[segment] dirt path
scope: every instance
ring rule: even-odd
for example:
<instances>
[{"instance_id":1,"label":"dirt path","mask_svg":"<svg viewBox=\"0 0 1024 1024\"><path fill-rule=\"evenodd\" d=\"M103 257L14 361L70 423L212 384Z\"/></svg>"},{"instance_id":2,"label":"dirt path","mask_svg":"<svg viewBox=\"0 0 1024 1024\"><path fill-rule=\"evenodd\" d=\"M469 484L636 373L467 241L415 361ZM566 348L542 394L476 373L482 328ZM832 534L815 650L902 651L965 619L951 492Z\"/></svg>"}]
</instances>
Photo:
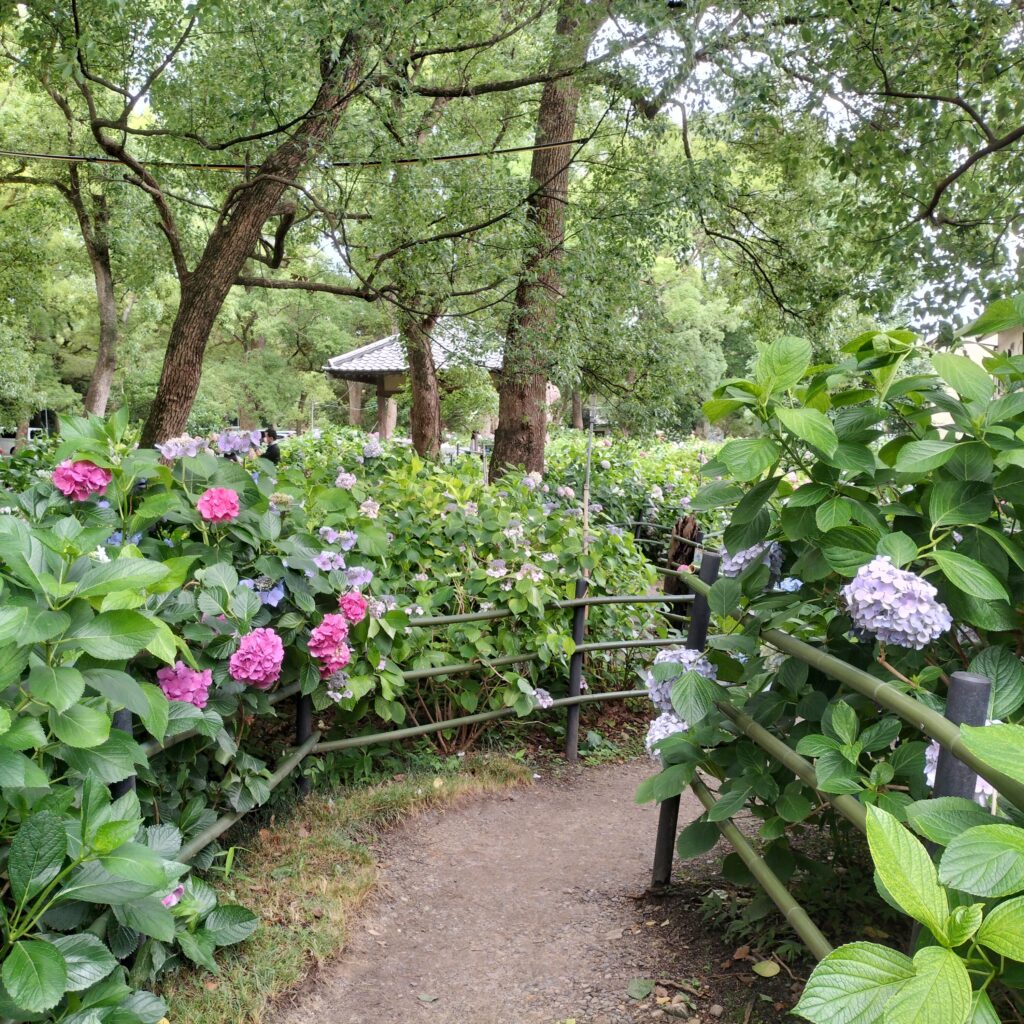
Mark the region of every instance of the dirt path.
<instances>
[{"instance_id":1,"label":"dirt path","mask_svg":"<svg viewBox=\"0 0 1024 1024\"><path fill-rule=\"evenodd\" d=\"M632 978L695 977L710 969L707 951L699 942L692 949L666 917L665 908L641 898L648 884L657 816L654 805L637 806L632 799L637 783L651 771L649 764L635 763L586 770L571 782L544 780L530 788L422 817L395 834L383 847L380 893L353 931L353 939L342 958L277 1013L273 1024L557 1024L623 1024L640 1020L743 1020L743 1007L734 1018L727 999L713 993L681 1013L677 990L662 991L641 1002L626 996ZM681 823L699 813L695 798L684 796ZM677 1004L664 1009L667 995L677 997Z\"/></svg>"}]
</instances>

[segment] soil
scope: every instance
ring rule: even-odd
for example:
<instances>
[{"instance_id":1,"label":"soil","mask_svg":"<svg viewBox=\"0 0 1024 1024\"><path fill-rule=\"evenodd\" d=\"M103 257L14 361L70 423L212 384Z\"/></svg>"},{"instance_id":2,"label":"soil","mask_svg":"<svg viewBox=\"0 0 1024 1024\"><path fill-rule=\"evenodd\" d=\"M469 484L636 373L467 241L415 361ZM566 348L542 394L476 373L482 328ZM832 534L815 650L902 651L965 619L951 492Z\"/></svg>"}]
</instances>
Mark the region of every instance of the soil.
<instances>
[{"instance_id":1,"label":"soil","mask_svg":"<svg viewBox=\"0 0 1024 1024\"><path fill-rule=\"evenodd\" d=\"M652 769L649 761L572 770L537 780L535 786L422 816L380 841L381 883L342 957L276 1007L272 1024L564 1024L634 1024L638 1021L743 1024L784 1020L798 986L785 970L770 980L757 976L747 960L706 932L691 894L696 878L714 876L722 848L687 866L688 895L653 898L647 894L657 817L656 805L635 805L634 788ZM692 795L684 793L680 826L696 817L701 807Z\"/></svg>"}]
</instances>

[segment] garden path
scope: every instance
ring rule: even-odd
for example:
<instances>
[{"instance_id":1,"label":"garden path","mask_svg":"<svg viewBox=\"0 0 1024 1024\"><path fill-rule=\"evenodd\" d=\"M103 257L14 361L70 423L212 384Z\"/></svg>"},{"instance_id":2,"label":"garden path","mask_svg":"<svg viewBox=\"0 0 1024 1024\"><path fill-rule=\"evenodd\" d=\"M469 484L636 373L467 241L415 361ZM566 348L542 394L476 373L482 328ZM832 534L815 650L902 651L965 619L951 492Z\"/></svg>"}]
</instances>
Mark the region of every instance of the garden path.
<instances>
[{"instance_id":1,"label":"garden path","mask_svg":"<svg viewBox=\"0 0 1024 1024\"><path fill-rule=\"evenodd\" d=\"M419 817L387 839L381 851L381 882L377 897L353 929L353 938L342 957L279 1009L273 1024L569 1024L615 1024L660 1018L693 1022L743 1020L743 1005L734 1019L728 994L717 995L713 987L685 1013L677 988L666 993L677 1000L670 1006L664 989L639 1002L627 997L627 987L634 978L690 978L706 975L716 954L695 934L694 914L683 928L670 927L666 907L642 898L649 881L657 816L656 806L634 804L635 786L652 771L649 761L578 770L560 778L544 778L531 787ZM680 816L681 825L699 814L699 803L687 792Z\"/></svg>"}]
</instances>

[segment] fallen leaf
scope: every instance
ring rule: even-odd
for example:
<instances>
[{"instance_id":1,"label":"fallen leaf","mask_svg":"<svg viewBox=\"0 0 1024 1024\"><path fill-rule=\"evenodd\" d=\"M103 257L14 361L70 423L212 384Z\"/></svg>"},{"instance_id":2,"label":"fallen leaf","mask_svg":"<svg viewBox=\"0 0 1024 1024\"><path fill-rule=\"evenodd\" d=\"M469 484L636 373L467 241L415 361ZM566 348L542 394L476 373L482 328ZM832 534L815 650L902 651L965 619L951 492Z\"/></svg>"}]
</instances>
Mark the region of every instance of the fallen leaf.
<instances>
[{"instance_id":1,"label":"fallen leaf","mask_svg":"<svg viewBox=\"0 0 1024 1024\"><path fill-rule=\"evenodd\" d=\"M642 1000L647 998L653 991L655 987L655 980L639 977L631 980L627 986L626 992L628 997L635 1000Z\"/></svg>"},{"instance_id":2,"label":"fallen leaf","mask_svg":"<svg viewBox=\"0 0 1024 1024\"><path fill-rule=\"evenodd\" d=\"M780 966L775 961L765 960L754 964L752 970L760 976L766 978L770 978L779 974L780 970Z\"/></svg>"},{"instance_id":3,"label":"fallen leaf","mask_svg":"<svg viewBox=\"0 0 1024 1024\"><path fill-rule=\"evenodd\" d=\"M434 995L426 994L420 994L416 997L422 1002L427 1003L432 1003L438 1001L438 997Z\"/></svg>"},{"instance_id":4,"label":"fallen leaf","mask_svg":"<svg viewBox=\"0 0 1024 1024\"><path fill-rule=\"evenodd\" d=\"M210 991L215 991L218 989L219 985L216 981L207 981L204 983L206 989Z\"/></svg>"},{"instance_id":5,"label":"fallen leaf","mask_svg":"<svg viewBox=\"0 0 1024 1024\"><path fill-rule=\"evenodd\" d=\"M743 945L735 950L733 956L733 960L740 960L748 958L750 953L750 949L749 945Z\"/></svg>"}]
</instances>

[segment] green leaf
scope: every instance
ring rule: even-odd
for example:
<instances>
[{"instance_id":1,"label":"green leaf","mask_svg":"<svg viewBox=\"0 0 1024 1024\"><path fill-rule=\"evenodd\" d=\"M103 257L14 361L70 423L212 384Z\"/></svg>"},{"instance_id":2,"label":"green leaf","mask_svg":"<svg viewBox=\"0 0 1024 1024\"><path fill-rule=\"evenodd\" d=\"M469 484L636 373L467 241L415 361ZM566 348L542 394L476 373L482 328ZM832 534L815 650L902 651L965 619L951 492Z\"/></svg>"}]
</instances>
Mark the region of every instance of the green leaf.
<instances>
[{"instance_id":1,"label":"green leaf","mask_svg":"<svg viewBox=\"0 0 1024 1024\"><path fill-rule=\"evenodd\" d=\"M676 712L691 728L705 718L714 706L714 702L722 697L722 690L717 684L696 671L688 670L672 686L672 703Z\"/></svg>"},{"instance_id":2,"label":"green leaf","mask_svg":"<svg viewBox=\"0 0 1024 1024\"><path fill-rule=\"evenodd\" d=\"M208 915L204 922L205 929L218 947L236 944L249 938L258 927L259 919L249 910L241 906L228 904L219 906Z\"/></svg>"},{"instance_id":3,"label":"green leaf","mask_svg":"<svg viewBox=\"0 0 1024 1024\"><path fill-rule=\"evenodd\" d=\"M983 945L1001 955L1017 961L1024 961L1024 897L1018 897L1000 904L988 913L977 934L977 941Z\"/></svg>"},{"instance_id":4,"label":"green leaf","mask_svg":"<svg viewBox=\"0 0 1024 1024\"><path fill-rule=\"evenodd\" d=\"M626 993L629 998L639 1001L648 998L654 990L655 986L655 982L651 979L638 977L631 979L627 986Z\"/></svg>"},{"instance_id":5,"label":"green leaf","mask_svg":"<svg viewBox=\"0 0 1024 1024\"><path fill-rule=\"evenodd\" d=\"M183 931L178 932L177 937L181 950L190 960L216 974L218 970L216 963L213 958L214 946L212 939L206 934L203 928L195 932Z\"/></svg>"},{"instance_id":6,"label":"green leaf","mask_svg":"<svg viewBox=\"0 0 1024 1024\"><path fill-rule=\"evenodd\" d=\"M134 902L152 894L163 888L165 883L154 885L132 878L119 877L109 873L98 861L91 861L84 864L73 872L69 881L59 890L58 899L61 903L78 900L92 903L117 905Z\"/></svg>"},{"instance_id":7,"label":"green leaf","mask_svg":"<svg viewBox=\"0 0 1024 1024\"><path fill-rule=\"evenodd\" d=\"M913 957L914 976L894 994L886 1008L885 1020L909 1024L966 1024L971 1012L971 981L963 961L951 950L929 945L921 950Z\"/></svg>"},{"instance_id":8,"label":"green leaf","mask_svg":"<svg viewBox=\"0 0 1024 1024\"><path fill-rule=\"evenodd\" d=\"M141 683L141 688L149 706L148 710L140 715L143 723L150 735L161 741L165 738L170 716L170 702L159 687L149 683Z\"/></svg>"},{"instance_id":9,"label":"green leaf","mask_svg":"<svg viewBox=\"0 0 1024 1024\"><path fill-rule=\"evenodd\" d=\"M993 379L985 369L966 356L950 354L937 354L932 357L932 364L939 376L964 400L986 403L992 398L995 387Z\"/></svg>"},{"instance_id":10,"label":"green leaf","mask_svg":"<svg viewBox=\"0 0 1024 1024\"><path fill-rule=\"evenodd\" d=\"M859 733L859 722L857 714L851 706L844 701L838 701L831 706L831 713L827 719L827 723L840 741L846 744L853 744Z\"/></svg>"},{"instance_id":11,"label":"green leaf","mask_svg":"<svg viewBox=\"0 0 1024 1024\"><path fill-rule=\"evenodd\" d=\"M0 788L45 788L49 786L49 779L45 772L33 761L24 755L9 749L0 749Z\"/></svg>"},{"instance_id":12,"label":"green leaf","mask_svg":"<svg viewBox=\"0 0 1024 1024\"><path fill-rule=\"evenodd\" d=\"M156 634L157 628L151 620L138 612L127 610L118 610L99 614L78 624L65 636L65 640L72 640L87 653L100 660L127 660L143 650Z\"/></svg>"},{"instance_id":13,"label":"green leaf","mask_svg":"<svg viewBox=\"0 0 1024 1024\"><path fill-rule=\"evenodd\" d=\"M1003 646L991 646L986 648L973 658L970 665L970 671L986 676L992 683L992 695L989 717L993 719L1004 719L1018 709L1024 702L1024 665L1019 657L1008 648Z\"/></svg>"},{"instance_id":14,"label":"green leaf","mask_svg":"<svg viewBox=\"0 0 1024 1024\"><path fill-rule=\"evenodd\" d=\"M58 712L64 712L80 699L84 691L85 683L82 673L74 668L66 667L54 668L44 665L31 670L27 683L28 689L39 702L49 705Z\"/></svg>"},{"instance_id":15,"label":"green leaf","mask_svg":"<svg viewBox=\"0 0 1024 1024\"><path fill-rule=\"evenodd\" d=\"M978 929L982 921L984 906L981 902L965 906L957 906L953 908L947 921L946 930L950 948L958 947L968 941Z\"/></svg>"},{"instance_id":16,"label":"green leaf","mask_svg":"<svg viewBox=\"0 0 1024 1024\"><path fill-rule=\"evenodd\" d=\"M995 300L987 306L981 316L958 333L966 337L984 336L1021 326L1024 321L1024 313L1022 313L1018 297L1014 297Z\"/></svg>"},{"instance_id":17,"label":"green leaf","mask_svg":"<svg viewBox=\"0 0 1024 1024\"><path fill-rule=\"evenodd\" d=\"M738 608L742 595L742 583L734 577L719 577L711 587L708 598L708 604L712 613L724 617L729 616Z\"/></svg>"},{"instance_id":18,"label":"green leaf","mask_svg":"<svg viewBox=\"0 0 1024 1024\"><path fill-rule=\"evenodd\" d=\"M694 497L690 507L695 511L707 511L733 504L744 497L744 491L736 483L716 479L700 488Z\"/></svg>"},{"instance_id":19,"label":"green leaf","mask_svg":"<svg viewBox=\"0 0 1024 1024\"><path fill-rule=\"evenodd\" d=\"M891 814L869 805L867 809L867 838L876 870L888 893L906 913L930 929L937 938L941 938L949 910L946 893L939 884L935 867L923 845Z\"/></svg>"},{"instance_id":20,"label":"green leaf","mask_svg":"<svg viewBox=\"0 0 1024 1024\"><path fill-rule=\"evenodd\" d=\"M679 833L676 844L676 848L679 856L682 860L692 859L709 851L713 848L721 837L718 827L701 818L687 826Z\"/></svg>"},{"instance_id":21,"label":"green leaf","mask_svg":"<svg viewBox=\"0 0 1024 1024\"><path fill-rule=\"evenodd\" d=\"M969 799L956 797L940 797L912 802L906 809L908 824L924 837L941 846L948 846L951 841L965 831L979 825L998 823L998 819Z\"/></svg>"},{"instance_id":22,"label":"green leaf","mask_svg":"<svg viewBox=\"0 0 1024 1024\"><path fill-rule=\"evenodd\" d=\"M793 782L786 786L782 794L775 804L777 814L788 822L795 823L803 821L812 813L814 806L805 794L803 783Z\"/></svg>"},{"instance_id":23,"label":"green leaf","mask_svg":"<svg viewBox=\"0 0 1024 1024\"><path fill-rule=\"evenodd\" d=\"M31 815L21 824L10 846L8 862L8 875L13 893L19 905L23 905L42 890L57 877L63 865L67 850L67 835L62 821L57 815L49 811L42 811Z\"/></svg>"},{"instance_id":24,"label":"green leaf","mask_svg":"<svg viewBox=\"0 0 1024 1024\"><path fill-rule=\"evenodd\" d=\"M909 957L887 947L867 942L854 942L839 947L827 956L815 967L793 1012L816 1024L882 1024L886 1005L914 976L914 966Z\"/></svg>"},{"instance_id":25,"label":"green leaf","mask_svg":"<svg viewBox=\"0 0 1024 1024\"><path fill-rule=\"evenodd\" d=\"M711 399L703 403L702 410L709 422L713 423L738 410L745 407L747 403L738 399Z\"/></svg>"},{"instance_id":26,"label":"green leaf","mask_svg":"<svg viewBox=\"0 0 1024 1024\"><path fill-rule=\"evenodd\" d=\"M173 942L175 935L175 919L169 908L163 905L161 895L153 895L114 907L115 916L123 925L163 942Z\"/></svg>"},{"instance_id":27,"label":"green leaf","mask_svg":"<svg viewBox=\"0 0 1024 1024\"><path fill-rule=\"evenodd\" d=\"M777 407L774 411L776 416L787 430L811 446L820 450L830 457L837 449L839 441L831 421L819 410L808 408L789 408Z\"/></svg>"},{"instance_id":28,"label":"green leaf","mask_svg":"<svg viewBox=\"0 0 1024 1024\"><path fill-rule=\"evenodd\" d=\"M45 734L37 719L23 715L12 722L11 727L0 736L0 745L15 750L38 749L45 745L47 741Z\"/></svg>"},{"instance_id":29,"label":"green leaf","mask_svg":"<svg viewBox=\"0 0 1024 1024\"><path fill-rule=\"evenodd\" d=\"M117 961L101 940L89 933L83 932L77 934L65 935L53 940L53 944L57 947L64 958L67 972L67 990L76 992L87 989L109 975L117 965Z\"/></svg>"},{"instance_id":30,"label":"green leaf","mask_svg":"<svg viewBox=\"0 0 1024 1024\"><path fill-rule=\"evenodd\" d=\"M680 794L689 784L695 772L696 766L693 762L685 762L668 766L654 778L653 787L654 798L658 803Z\"/></svg>"},{"instance_id":31,"label":"green leaf","mask_svg":"<svg viewBox=\"0 0 1024 1024\"><path fill-rule=\"evenodd\" d=\"M978 990L972 993L972 1012L969 1018L969 1024L1002 1024L986 990Z\"/></svg>"},{"instance_id":32,"label":"green leaf","mask_svg":"<svg viewBox=\"0 0 1024 1024\"><path fill-rule=\"evenodd\" d=\"M764 395L787 390L799 382L803 377L810 365L812 354L811 342L801 338L790 336L782 336L760 350L756 361L754 371L755 382L761 386Z\"/></svg>"},{"instance_id":33,"label":"green leaf","mask_svg":"<svg viewBox=\"0 0 1024 1024\"><path fill-rule=\"evenodd\" d=\"M815 515L815 521L819 530L826 533L831 530L848 525L851 519L854 508L853 502L841 497L833 497L820 505L817 509Z\"/></svg>"},{"instance_id":34,"label":"green leaf","mask_svg":"<svg viewBox=\"0 0 1024 1024\"><path fill-rule=\"evenodd\" d=\"M56 737L69 746L76 748L90 748L99 746L106 741L110 733L111 723L109 715L84 704L77 704L62 712L51 709L48 715L49 727Z\"/></svg>"},{"instance_id":35,"label":"green leaf","mask_svg":"<svg viewBox=\"0 0 1024 1024\"><path fill-rule=\"evenodd\" d=\"M983 523L992 515L994 498L992 488L983 483L941 480L932 485L929 501L928 510L934 528L946 526Z\"/></svg>"},{"instance_id":36,"label":"green leaf","mask_svg":"<svg viewBox=\"0 0 1024 1024\"><path fill-rule=\"evenodd\" d=\"M974 895L989 897L1006 896L1024 890L1024 830L1008 824L989 824L972 827L950 840L940 862L939 876L946 885Z\"/></svg>"},{"instance_id":37,"label":"green leaf","mask_svg":"<svg viewBox=\"0 0 1024 1024\"><path fill-rule=\"evenodd\" d=\"M936 549L931 554L945 577L955 586L969 595L982 600L1009 600L1008 595L1004 587L988 569L972 559L954 552Z\"/></svg>"},{"instance_id":38,"label":"green leaf","mask_svg":"<svg viewBox=\"0 0 1024 1024\"><path fill-rule=\"evenodd\" d=\"M51 942L33 939L17 941L12 947L0 971L5 989L17 1005L26 1010L36 1012L48 1010L58 1003L66 990L68 978L64 959L57 947Z\"/></svg>"},{"instance_id":39,"label":"green leaf","mask_svg":"<svg viewBox=\"0 0 1024 1024\"><path fill-rule=\"evenodd\" d=\"M781 454L777 445L768 438L734 440L727 442L719 452L718 457L727 467L731 476L736 480L742 482L753 480L777 462Z\"/></svg>"},{"instance_id":40,"label":"green leaf","mask_svg":"<svg viewBox=\"0 0 1024 1024\"><path fill-rule=\"evenodd\" d=\"M830 750L818 757L815 763L815 769L819 791L836 794L854 794L860 792L862 787L857 770L849 761L840 750Z\"/></svg>"},{"instance_id":41,"label":"green leaf","mask_svg":"<svg viewBox=\"0 0 1024 1024\"><path fill-rule=\"evenodd\" d=\"M873 531L857 526L837 528L826 534L821 542L822 553L829 566L835 571L846 576L855 576L859 568L874 559L879 536Z\"/></svg>"},{"instance_id":42,"label":"green leaf","mask_svg":"<svg viewBox=\"0 0 1024 1024\"><path fill-rule=\"evenodd\" d=\"M128 735L118 730L113 730L105 743L90 749L67 747L60 747L58 753L60 758L72 768L84 775L92 773L104 782L111 783L122 781L135 773L135 764L146 764L146 759L141 747Z\"/></svg>"},{"instance_id":43,"label":"green leaf","mask_svg":"<svg viewBox=\"0 0 1024 1024\"><path fill-rule=\"evenodd\" d=\"M723 821L738 813L746 804L750 790L750 786L739 786L720 796L714 806L707 813L707 821L712 822Z\"/></svg>"},{"instance_id":44,"label":"green leaf","mask_svg":"<svg viewBox=\"0 0 1024 1024\"><path fill-rule=\"evenodd\" d=\"M101 857L100 862L105 870L118 877L135 880L157 888L168 882L164 859L148 847L134 842L127 842L111 853Z\"/></svg>"},{"instance_id":45,"label":"green leaf","mask_svg":"<svg viewBox=\"0 0 1024 1024\"><path fill-rule=\"evenodd\" d=\"M922 474L941 467L951 458L958 446L950 442L935 440L912 441L901 448L896 459L895 468L898 473Z\"/></svg>"},{"instance_id":46,"label":"green leaf","mask_svg":"<svg viewBox=\"0 0 1024 1024\"><path fill-rule=\"evenodd\" d=\"M127 673L101 667L86 670L83 674L86 685L109 700L117 708L125 708L140 716L149 713L149 702L140 684Z\"/></svg>"},{"instance_id":47,"label":"green leaf","mask_svg":"<svg viewBox=\"0 0 1024 1024\"><path fill-rule=\"evenodd\" d=\"M988 766L1024 784L1024 726L1008 724L1001 724L981 727L961 726L961 734L965 745L969 751L983 760Z\"/></svg>"},{"instance_id":48,"label":"green leaf","mask_svg":"<svg viewBox=\"0 0 1024 1024\"><path fill-rule=\"evenodd\" d=\"M81 578L73 596L84 598L99 596L118 591L147 589L168 575L169 569L163 563L137 558L120 558L113 561L92 565Z\"/></svg>"}]
</instances>

